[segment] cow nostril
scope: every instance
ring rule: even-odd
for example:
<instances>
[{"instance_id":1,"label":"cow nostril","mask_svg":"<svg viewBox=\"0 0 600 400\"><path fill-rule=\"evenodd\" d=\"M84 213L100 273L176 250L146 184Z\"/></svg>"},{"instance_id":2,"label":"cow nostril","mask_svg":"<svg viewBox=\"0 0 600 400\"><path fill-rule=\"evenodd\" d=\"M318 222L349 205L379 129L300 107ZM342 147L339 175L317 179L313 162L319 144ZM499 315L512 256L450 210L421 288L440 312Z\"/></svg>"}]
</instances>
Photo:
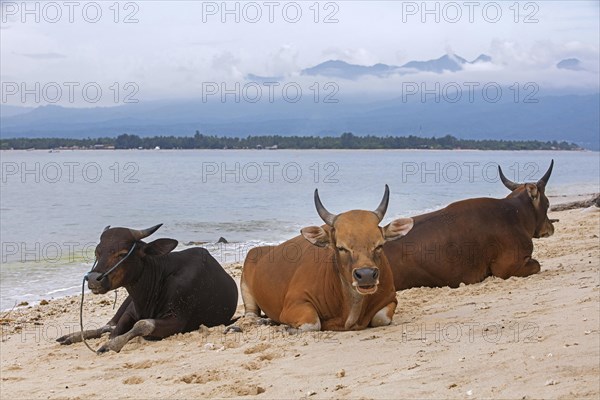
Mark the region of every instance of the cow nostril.
<instances>
[{"instance_id":1,"label":"cow nostril","mask_svg":"<svg viewBox=\"0 0 600 400\"><path fill-rule=\"evenodd\" d=\"M357 271L359 270L354 270L353 273L355 279L360 281L362 279L362 275Z\"/></svg>"},{"instance_id":2,"label":"cow nostril","mask_svg":"<svg viewBox=\"0 0 600 400\"><path fill-rule=\"evenodd\" d=\"M378 269L374 269L373 272L373 279L377 279L379 275L379 273Z\"/></svg>"}]
</instances>

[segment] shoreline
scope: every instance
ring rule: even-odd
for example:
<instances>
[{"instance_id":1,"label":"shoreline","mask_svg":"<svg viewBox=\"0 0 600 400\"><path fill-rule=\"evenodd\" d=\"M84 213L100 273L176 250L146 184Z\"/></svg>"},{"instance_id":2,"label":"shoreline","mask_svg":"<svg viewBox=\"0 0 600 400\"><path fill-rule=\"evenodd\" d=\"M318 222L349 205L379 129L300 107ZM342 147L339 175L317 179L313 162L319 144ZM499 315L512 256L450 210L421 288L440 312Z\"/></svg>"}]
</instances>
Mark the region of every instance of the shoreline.
<instances>
[{"instance_id":1,"label":"shoreline","mask_svg":"<svg viewBox=\"0 0 600 400\"><path fill-rule=\"evenodd\" d=\"M73 149L69 148L48 148L16 149L12 148L10 149L0 149L0 152L4 151L9 152L38 152L53 153L83 151L90 151L107 152L114 151L125 152L134 151L147 152L151 151L154 152L158 151L162 152L173 151L261 151L323 151L327 152L332 151L396 151L415 152L422 151L433 152L437 151L444 152L582 152L599 153L600 150L595 150L583 148L575 149L473 149L465 149L461 148L451 149L409 148L384 148L380 149L368 148L289 148L267 149L245 148L199 148L189 149L177 148L153 149L149 148L145 149L136 149L132 148L128 149L104 149L82 148Z\"/></svg>"},{"instance_id":2,"label":"shoreline","mask_svg":"<svg viewBox=\"0 0 600 400\"><path fill-rule=\"evenodd\" d=\"M122 352L96 356L80 344L60 346L53 339L72 330L79 330L79 296L67 297L0 315L0 335L2 342L0 391L8 398L204 398L209 397L232 398L390 398L407 397L430 398L523 398L597 398L600 394L597 382L600 371L600 287L599 258L600 209L591 207L549 213L550 218L559 218L554 236L543 239L534 239L534 256L542 265L542 272L525 278L489 278L481 283L455 288L416 288L396 293L399 302L392 326L353 332L320 332L293 337L283 334L278 327L258 327L240 322L246 329L245 333L224 335L221 326L173 336L157 342L139 338L126 345ZM84 321L87 328L103 324L115 313L112 307L114 294L85 296ZM224 268L239 282L242 266L230 263ZM89 341L96 349L104 339ZM236 315L242 312L241 300ZM126 297L119 292L119 302Z\"/></svg>"},{"instance_id":3,"label":"shoreline","mask_svg":"<svg viewBox=\"0 0 600 400\"><path fill-rule=\"evenodd\" d=\"M572 209L589 207L590 205L583 204L587 202L592 202L600 196L600 193L578 193L580 194L558 195L547 195L550 203L550 211L562 211L562 209L556 210L554 208L561 208L568 205L571 205Z\"/></svg>"}]
</instances>

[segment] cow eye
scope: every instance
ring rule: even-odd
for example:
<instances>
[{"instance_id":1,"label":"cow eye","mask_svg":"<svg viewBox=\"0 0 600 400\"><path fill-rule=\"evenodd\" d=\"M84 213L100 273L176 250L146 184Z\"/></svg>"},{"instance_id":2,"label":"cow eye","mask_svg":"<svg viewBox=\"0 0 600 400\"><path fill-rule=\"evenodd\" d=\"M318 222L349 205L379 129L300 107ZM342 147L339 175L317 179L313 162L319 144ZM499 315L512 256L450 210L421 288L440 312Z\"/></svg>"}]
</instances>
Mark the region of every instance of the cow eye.
<instances>
[{"instance_id":1,"label":"cow eye","mask_svg":"<svg viewBox=\"0 0 600 400\"><path fill-rule=\"evenodd\" d=\"M123 258L128 254L125 252L121 253L119 253L118 256L119 258Z\"/></svg>"},{"instance_id":2,"label":"cow eye","mask_svg":"<svg viewBox=\"0 0 600 400\"><path fill-rule=\"evenodd\" d=\"M349 252L349 250L343 247L339 246L337 247L338 251L343 252Z\"/></svg>"}]
</instances>

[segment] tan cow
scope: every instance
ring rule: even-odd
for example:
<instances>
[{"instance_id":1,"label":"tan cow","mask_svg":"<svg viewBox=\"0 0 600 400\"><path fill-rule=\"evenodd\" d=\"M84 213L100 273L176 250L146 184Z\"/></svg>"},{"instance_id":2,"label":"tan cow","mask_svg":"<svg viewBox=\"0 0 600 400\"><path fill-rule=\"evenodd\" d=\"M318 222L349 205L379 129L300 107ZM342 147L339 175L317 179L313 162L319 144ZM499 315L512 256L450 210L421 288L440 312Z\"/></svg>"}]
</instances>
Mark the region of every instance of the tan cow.
<instances>
[{"instance_id":1,"label":"tan cow","mask_svg":"<svg viewBox=\"0 0 600 400\"><path fill-rule=\"evenodd\" d=\"M314 199L318 213L327 225L306 227L301 230L301 235L276 246L265 246L252 249L247 255L241 279L241 291L244 303L246 316L260 317L261 310L273 321L288 325L289 332L327 330L359 330L371 326L381 326L390 324L397 304L391 269L382 250L384 242L399 238L409 232L413 225L412 218L396 219L383 228L378 226L383 218L389 202L389 189L386 184L384 197L376 211L355 210L336 215L329 213L321 203L316 189Z\"/></svg>"}]
</instances>

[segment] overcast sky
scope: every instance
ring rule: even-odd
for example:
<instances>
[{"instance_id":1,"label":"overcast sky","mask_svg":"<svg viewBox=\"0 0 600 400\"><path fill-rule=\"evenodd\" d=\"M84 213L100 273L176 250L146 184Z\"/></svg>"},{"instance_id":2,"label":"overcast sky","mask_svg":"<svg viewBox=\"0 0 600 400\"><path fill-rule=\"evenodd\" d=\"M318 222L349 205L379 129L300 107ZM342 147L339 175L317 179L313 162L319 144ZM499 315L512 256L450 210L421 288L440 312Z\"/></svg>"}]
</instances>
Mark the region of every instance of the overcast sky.
<instances>
[{"instance_id":1,"label":"overcast sky","mask_svg":"<svg viewBox=\"0 0 600 400\"><path fill-rule=\"evenodd\" d=\"M600 17L598 1L566 1L504 2L427 2L427 8L434 13L425 14L421 2L364 1L309 2L228 2L226 7L234 13L223 14L222 2L162 1L121 2L116 8L113 1L97 3L82 1L72 8L61 2L28 2L29 14L23 10L23 2L2 1L0 77L2 82L59 82L96 82L106 89L113 83L135 82L139 89L138 97L149 100L198 96L203 82L242 82L248 73L266 76L283 76L295 80L300 70L330 59L339 59L352 63L368 65L379 63L399 65L412 60L428 60L447 54L457 54L471 61L483 52L493 57L493 64L470 69L453 76L427 76L422 79L457 80L535 81L550 88L598 88ZM370 91L389 89L390 83L382 79L369 79L364 82L349 83L348 87ZM565 71L556 69L556 63L564 58L579 58L585 71ZM15 96L3 97L3 104L17 104Z\"/></svg>"}]
</instances>

